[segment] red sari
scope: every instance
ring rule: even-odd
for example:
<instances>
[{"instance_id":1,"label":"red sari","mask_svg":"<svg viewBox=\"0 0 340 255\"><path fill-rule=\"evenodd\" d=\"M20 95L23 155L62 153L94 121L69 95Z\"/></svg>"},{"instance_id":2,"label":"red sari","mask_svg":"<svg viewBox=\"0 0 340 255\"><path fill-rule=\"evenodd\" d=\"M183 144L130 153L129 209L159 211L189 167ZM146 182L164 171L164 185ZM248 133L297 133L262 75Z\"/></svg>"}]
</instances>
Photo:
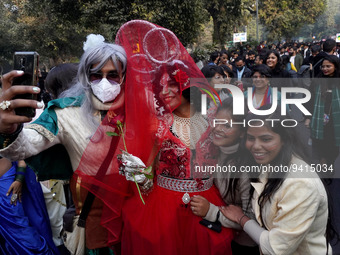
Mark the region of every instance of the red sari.
<instances>
[{"instance_id":1,"label":"red sari","mask_svg":"<svg viewBox=\"0 0 340 255\"><path fill-rule=\"evenodd\" d=\"M186 192L191 197L195 195L199 195L203 196L215 205L225 205L216 187L214 186L211 178L195 180L190 172L190 150L177 138L173 136L163 142L158 158L156 182L152 191L146 196L144 196L145 206L141 201L135 188L135 195L126 200L122 212L124 224L122 238L122 254L159 254L166 255L181 254L185 255L192 254L202 255L213 254L219 254L224 255L231 254L231 242L233 234L231 229L223 228L220 234L198 223L203 219L191 213L190 204L183 203L183 197Z\"/></svg>"}]
</instances>

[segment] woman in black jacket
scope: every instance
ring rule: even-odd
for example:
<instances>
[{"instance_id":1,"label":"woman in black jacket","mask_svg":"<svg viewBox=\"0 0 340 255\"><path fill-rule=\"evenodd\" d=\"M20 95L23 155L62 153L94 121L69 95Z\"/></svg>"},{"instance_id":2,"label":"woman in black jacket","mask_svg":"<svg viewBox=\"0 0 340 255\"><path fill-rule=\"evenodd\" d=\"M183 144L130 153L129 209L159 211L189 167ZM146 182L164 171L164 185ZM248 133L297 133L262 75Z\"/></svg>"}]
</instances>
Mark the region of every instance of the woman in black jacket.
<instances>
[{"instance_id":1,"label":"woman in black jacket","mask_svg":"<svg viewBox=\"0 0 340 255\"><path fill-rule=\"evenodd\" d=\"M291 77L288 71L283 68L281 59L278 51L274 50L269 50L271 51L268 51L266 56L264 62L268 67L270 67L272 73L271 86L273 87L277 87L279 91L281 91L281 87L291 87Z\"/></svg>"}]
</instances>

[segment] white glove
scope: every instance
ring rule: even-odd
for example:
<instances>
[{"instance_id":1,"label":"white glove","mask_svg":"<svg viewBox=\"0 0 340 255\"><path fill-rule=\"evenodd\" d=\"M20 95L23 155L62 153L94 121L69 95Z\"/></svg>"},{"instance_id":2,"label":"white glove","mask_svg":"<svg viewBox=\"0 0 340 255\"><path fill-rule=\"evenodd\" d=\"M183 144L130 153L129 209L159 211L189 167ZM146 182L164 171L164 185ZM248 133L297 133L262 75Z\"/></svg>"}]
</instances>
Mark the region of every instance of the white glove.
<instances>
[{"instance_id":1,"label":"white glove","mask_svg":"<svg viewBox=\"0 0 340 255\"><path fill-rule=\"evenodd\" d=\"M121 174L125 176L128 181L135 181L138 183L144 183L146 177L143 173L143 172L146 167L144 163L143 163L141 159L126 152L127 151L122 151L122 154L117 156L119 161L120 160L122 165L119 170Z\"/></svg>"},{"instance_id":2,"label":"white glove","mask_svg":"<svg viewBox=\"0 0 340 255\"><path fill-rule=\"evenodd\" d=\"M144 183L144 182L146 178L147 177L143 174L139 174L141 173L135 174L133 177L133 173L127 172L125 170L124 174L127 180L129 181L133 181L133 182L135 181L140 184Z\"/></svg>"}]
</instances>

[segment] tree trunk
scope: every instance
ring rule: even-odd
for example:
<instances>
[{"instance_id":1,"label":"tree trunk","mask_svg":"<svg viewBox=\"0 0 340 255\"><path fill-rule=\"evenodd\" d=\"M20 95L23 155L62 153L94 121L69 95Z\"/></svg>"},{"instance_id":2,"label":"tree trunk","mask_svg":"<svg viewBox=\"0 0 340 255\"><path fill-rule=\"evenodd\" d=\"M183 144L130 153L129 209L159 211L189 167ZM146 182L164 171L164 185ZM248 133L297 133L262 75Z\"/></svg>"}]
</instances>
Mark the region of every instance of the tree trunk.
<instances>
[{"instance_id":1,"label":"tree trunk","mask_svg":"<svg viewBox=\"0 0 340 255\"><path fill-rule=\"evenodd\" d=\"M213 15L213 29L214 27L213 36L213 43L215 44L219 44L217 45L221 44L220 39L220 26L218 20L217 22L217 17L214 17Z\"/></svg>"}]
</instances>

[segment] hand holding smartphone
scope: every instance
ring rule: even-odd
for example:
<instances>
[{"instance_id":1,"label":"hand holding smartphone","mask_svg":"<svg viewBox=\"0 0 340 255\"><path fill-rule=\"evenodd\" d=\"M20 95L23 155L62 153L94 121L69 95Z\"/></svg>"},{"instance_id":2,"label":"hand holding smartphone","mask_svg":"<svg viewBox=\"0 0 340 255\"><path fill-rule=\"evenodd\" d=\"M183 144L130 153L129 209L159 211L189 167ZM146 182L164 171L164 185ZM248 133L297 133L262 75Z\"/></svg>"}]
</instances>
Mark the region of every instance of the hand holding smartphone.
<instances>
[{"instance_id":1,"label":"hand holding smartphone","mask_svg":"<svg viewBox=\"0 0 340 255\"><path fill-rule=\"evenodd\" d=\"M13 69L16 70L24 71L24 74L21 76L13 78L13 86L18 85L34 86L38 86L38 76L39 54L36 52L14 52L14 64ZM17 108L15 110L16 115L31 117L35 117L35 109L30 107L23 107ZM21 98L19 99L25 99L38 100L38 96L35 94L21 94L13 99Z\"/></svg>"}]
</instances>

